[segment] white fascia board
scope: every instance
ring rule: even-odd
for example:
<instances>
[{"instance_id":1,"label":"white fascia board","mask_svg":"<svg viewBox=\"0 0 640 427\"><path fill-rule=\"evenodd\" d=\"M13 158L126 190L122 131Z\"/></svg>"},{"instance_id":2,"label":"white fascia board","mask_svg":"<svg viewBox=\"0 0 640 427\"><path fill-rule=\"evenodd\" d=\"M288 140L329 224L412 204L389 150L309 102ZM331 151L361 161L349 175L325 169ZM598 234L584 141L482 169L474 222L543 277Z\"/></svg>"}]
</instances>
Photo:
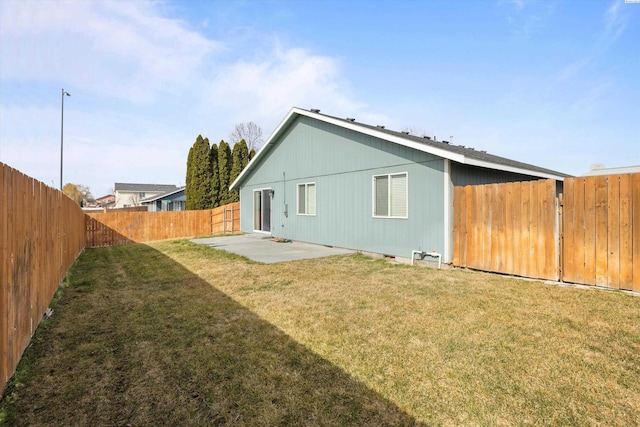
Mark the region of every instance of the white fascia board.
<instances>
[{"instance_id":1,"label":"white fascia board","mask_svg":"<svg viewBox=\"0 0 640 427\"><path fill-rule=\"evenodd\" d=\"M467 164L487 168L517 173L554 179L562 181L564 177L557 175L538 172L469 158L464 155L451 152L447 150L437 148L366 127L360 125L354 122L348 122L321 114L294 107L289 112L269 137L263 146L236 179L230 186L230 190L235 190L264 154L269 151L282 131L289 123L292 119L294 115L299 115L309 117L347 129L404 146L463 164Z\"/></svg>"},{"instance_id":2,"label":"white fascia board","mask_svg":"<svg viewBox=\"0 0 640 427\"><path fill-rule=\"evenodd\" d=\"M229 187L230 190L235 190L243 180L245 175L247 175L253 168L256 163L260 161L264 154L269 151L271 146L273 146L275 140L280 133L290 120L293 115L304 111L297 108L292 108L268 138L260 149L247 165L236 179Z\"/></svg>"},{"instance_id":3,"label":"white fascia board","mask_svg":"<svg viewBox=\"0 0 640 427\"><path fill-rule=\"evenodd\" d=\"M464 162L464 156L459 154L454 153L409 140L370 128L362 126L356 123L352 123L304 110L294 109L300 114L310 117L347 129L391 142L420 151L429 153L442 158L453 160L457 162Z\"/></svg>"},{"instance_id":4,"label":"white fascia board","mask_svg":"<svg viewBox=\"0 0 640 427\"><path fill-rule=\"evenodd\" d=\"M562 181L564 181L564 176L521 168L499 164L470 158L466 158L464 163L470 165L510 172L527 175L541 177L539 178L552 179Z\"/></svg>"},{"instance_id":5,"label":"white fascia board","mask_svg":"<svg viewBox=\"0 0 640 427\"><path fill-rule=\"evenodd\" d=\"M141 203L150 202L155 201L162 198L173 195L181 191L185 190L185 187L181 187L176 190L167 193L163 193L141 200Z\"/></svg>"}]
</instances>

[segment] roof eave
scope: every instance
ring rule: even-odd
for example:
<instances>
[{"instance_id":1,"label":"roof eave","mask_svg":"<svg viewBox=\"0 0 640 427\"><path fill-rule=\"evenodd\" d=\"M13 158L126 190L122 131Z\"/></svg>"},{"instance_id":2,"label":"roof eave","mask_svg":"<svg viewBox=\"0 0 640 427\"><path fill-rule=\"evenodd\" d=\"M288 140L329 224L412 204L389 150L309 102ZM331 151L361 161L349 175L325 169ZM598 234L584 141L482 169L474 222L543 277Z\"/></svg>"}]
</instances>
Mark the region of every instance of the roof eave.
<instances>
[{"instance_id":1,"label":"roof eave","mask_svg":"<svg viewBox=\"0 0 640 427\"><path fill-rule=\"evenodd\" d=\"M464 156L436 148L428 146L399 137L364 127L357 124L346 123L341 120L321 114L294 107L289 112L270 136L263 146L236 179L230 186L230 190L236 190L250 172L260 160L270 149L275 143L275 141L280 134L293 120L297 116L305 116L309 117L344 128L402 145L441 157L460 162L464 160Z\"/></svg>"},{"instance_id":2,"label":"roof eave","mask_svg":"<svg viewBox=\"0 0 640 427\"><path fill-rule=\"evenodd\" d=\"M231 191L238 189L240 185L244 180L245 178L266 153L271 149L280 133L288 126L294 115L305 111L295 107L293 107L272 133L267 139L266 141L256 154L229 187Z\"/></svg>"},{"instance_id":3,"label":"roof eave","mask_svg":"<svg viewBox=\"0 0 640 427\"><path fill-rule=\"evenodd\" d=\"M558 174L554 174L549 172L537 171L525 168L519 168L514 166L510 166L492 162L484 161L477 159L466 157L464 162L461 163L475 166L509 172L538 177L546 179L553 179L561 181L564 181L566 176Z\"/></svg>"},{"instance_id":4,"label":"roof eave","mask_svg":"<svg viewBox=\"0 0 640 427\"><path fill-rule=\"evenodd\" d=\"M417 142L364 126L354 122L349 122L333 117L294 107L289 112L270 136L263 146L231 185L229 190L237 190L245 178L260 161L263 156L271 149L282 131L293 121L296 116L306 116L347 129L414 149L463 164L471 165L544 178L549 178L564 181L565 175L550 173L496 163L472 158L464 155Z\"/></svg>"}]
</instances>

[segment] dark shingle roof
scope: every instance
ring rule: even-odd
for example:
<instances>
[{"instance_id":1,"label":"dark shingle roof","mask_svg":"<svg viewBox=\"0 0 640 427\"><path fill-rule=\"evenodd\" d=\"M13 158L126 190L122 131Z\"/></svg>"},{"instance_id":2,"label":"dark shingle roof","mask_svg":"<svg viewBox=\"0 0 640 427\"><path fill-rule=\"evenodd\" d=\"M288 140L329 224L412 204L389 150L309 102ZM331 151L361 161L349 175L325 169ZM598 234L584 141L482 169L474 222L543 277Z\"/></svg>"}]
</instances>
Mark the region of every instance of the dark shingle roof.
<instances>
[{"instance_id":1,"label":"dark shingle roof","mask_svg":"<svg viewBox=\"0 0 640 427\"><path fill-rule=\"evenodd\" d=\"M345 119L320 113L320 110L306 110L294 107L281 122L247 166L230 186L232 190L237 189L250 173L259 165L263 158L272 148L287 127L299 116L304 116L336 125L358 132L363 133L401 145L425 152L463 164L498 170L508 171L540 178L549 178L561 180L572 175L493 155L487 152L412 135L358 122L351 118Z\"/></svg>"},{"instance_id":2,"label":"dark shingle roof","mask_svg":"<svg viewBox=\"0 0 640 427\"><path fill-rule=\"evenodd\" d=\"M125 183L114 183L114 191L135 192L162 192L164 193L177 190L177 186L173 185L159 184L147 184Z\"/></svg>"},{"instance_id":3,"label":"dark shingle roof","mask_svg":"<svg viewBox=\"0 0 640 427\"><path fill-rule=\"evenodd\" d=\"M566 177L570 177L571 175L525 163L494 155L490 154L485 151L477 150L476 149L435 140L386 129L379 126L374 126L333 116L316 113L346 123L381 132L393 136L401 138L453 153L463 155L467 158L475 159L484 162L516 168L529 170L529 171Z\"/></svg>"}]
</instances>

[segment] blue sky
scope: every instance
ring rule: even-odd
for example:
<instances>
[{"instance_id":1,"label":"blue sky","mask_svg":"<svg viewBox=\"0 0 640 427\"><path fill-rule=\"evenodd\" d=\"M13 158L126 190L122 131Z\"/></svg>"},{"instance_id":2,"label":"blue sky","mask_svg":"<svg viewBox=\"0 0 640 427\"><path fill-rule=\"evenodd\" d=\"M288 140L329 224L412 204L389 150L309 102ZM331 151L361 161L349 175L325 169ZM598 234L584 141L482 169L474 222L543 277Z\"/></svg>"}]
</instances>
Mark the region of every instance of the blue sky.
<instances>
[{"instance_id":1,"label":"blue sky","mask_svg":"<svg viewBox=\"0 0 640 427\"><path fill-rule=\"evenodd\" d=\"M184 184L187 152L199 133L215 142L228 138L236 123L254 121L269 135L292 107L321 108L321 112L399 130L409 130L578 176L597 162L609 167L640 165L640 4L621 1L496 0L492 1L102 1L4 0L0 2L0 161L57 188L59 184L61 87L73 95L65 98L64 181L88 185L96 197L108 193L114 182Z\"/></svg>"}]
</instances>

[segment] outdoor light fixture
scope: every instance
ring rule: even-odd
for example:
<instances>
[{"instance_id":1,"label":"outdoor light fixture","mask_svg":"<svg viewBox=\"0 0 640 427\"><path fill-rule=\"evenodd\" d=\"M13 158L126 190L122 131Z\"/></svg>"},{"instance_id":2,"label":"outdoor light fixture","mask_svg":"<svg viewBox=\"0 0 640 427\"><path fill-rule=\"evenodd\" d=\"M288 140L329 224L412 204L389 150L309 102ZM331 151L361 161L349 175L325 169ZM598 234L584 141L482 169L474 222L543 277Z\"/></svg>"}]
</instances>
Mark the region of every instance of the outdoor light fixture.
<instances>
[{"instance_id":1,"label":"outdoor light fixture","mask_svg":"<svg viewBox=\"0 0 640 427\"><path fill-rule=\"evenodd\" d=\"M68 96L72 96L62 88L61 101L61 144L60 167L60 192L63 188L63 133L64 113L64 99L65 95Z\"/></svg>"}]
</instances>

